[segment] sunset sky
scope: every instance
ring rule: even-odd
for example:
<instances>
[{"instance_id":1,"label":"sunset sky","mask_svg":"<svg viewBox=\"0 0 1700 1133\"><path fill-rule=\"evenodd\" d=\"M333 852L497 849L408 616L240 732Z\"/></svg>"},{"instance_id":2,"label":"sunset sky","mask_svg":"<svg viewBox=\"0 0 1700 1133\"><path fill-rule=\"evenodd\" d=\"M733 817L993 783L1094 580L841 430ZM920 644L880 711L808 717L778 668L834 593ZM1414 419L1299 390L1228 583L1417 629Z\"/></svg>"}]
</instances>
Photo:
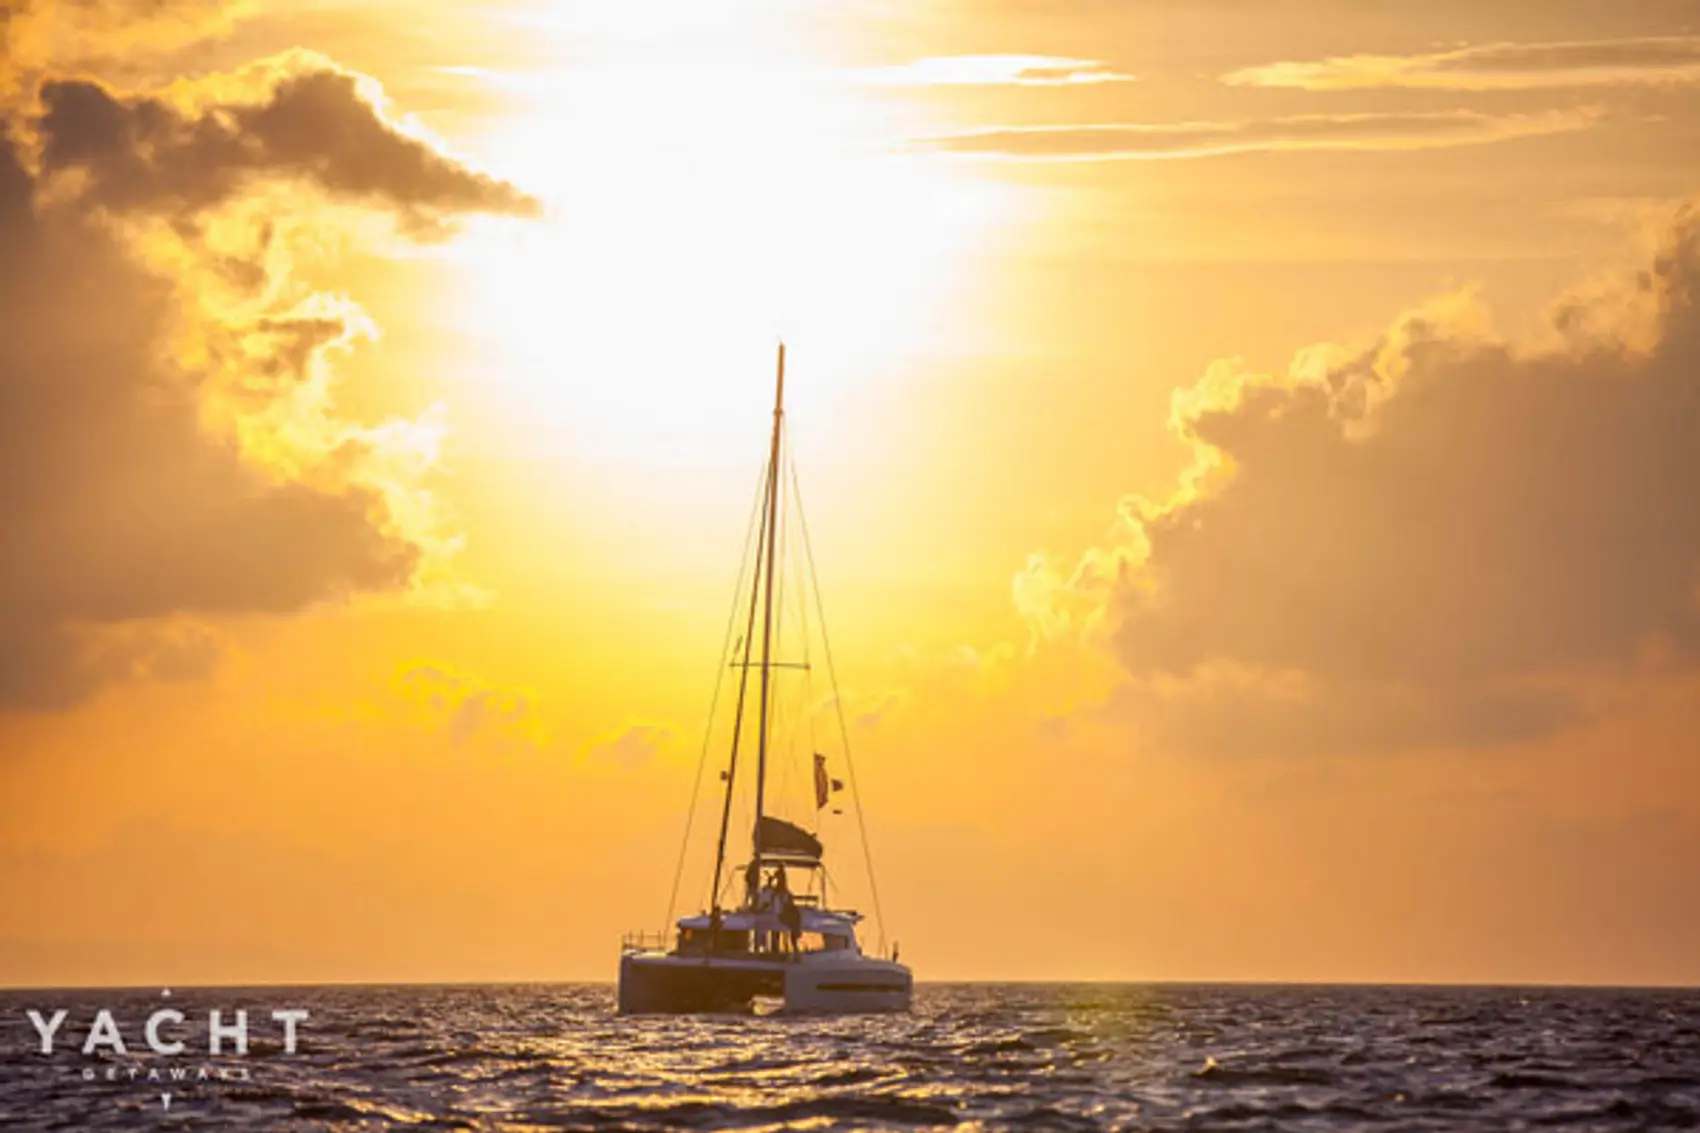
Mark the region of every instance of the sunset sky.
<instances>
[{"instance_id":1,"label":"sunset sky","mask_svg":"<svg viewBox=\"0 0 1700 1133\"><path fill-rule=\"evenodd\" d=\"M621 932L661 927L769 420L774 344L787 342L790 421L887 922L918 978L1700 982L1700 202L1700 10L1689 0L778 1L0 0L0 985L613 979ZM826 832L834 859L858 855L848 828Z\"/></svg>"}]
</instances>

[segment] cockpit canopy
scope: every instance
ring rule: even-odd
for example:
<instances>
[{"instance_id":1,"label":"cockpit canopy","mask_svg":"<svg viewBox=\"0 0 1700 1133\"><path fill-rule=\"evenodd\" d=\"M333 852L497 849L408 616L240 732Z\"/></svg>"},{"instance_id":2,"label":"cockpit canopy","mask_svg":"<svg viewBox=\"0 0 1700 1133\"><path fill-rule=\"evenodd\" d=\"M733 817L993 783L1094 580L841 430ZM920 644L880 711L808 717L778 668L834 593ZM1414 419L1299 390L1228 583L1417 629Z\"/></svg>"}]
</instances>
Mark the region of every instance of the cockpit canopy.
<instances>
[{"instance_id":1,"label":"cockpit canopy","mask_svg":"<svg viewBox=\"0 0 1700 1133\"><path fill-rule=\"evenodd\" d=\"M712 931L714 918L709 914L688 915L678 921L677 950L682 953L701 952L705 954L712 948L716 954L766 951L776 946L775 941L791 932L775 910L739 910L720 914L718 931ZM798 952L813 952L847 950L859 954L861 950L854 927L863 917L851 910L827 910L803 907L799 909L801 920L798 936Z\"/></svg>"},{"instance_id":2,"label":"cockpit canopy","mask_svg":"<svg viewBox=\"0 0 1700 1133\"><path fill-rule=\"evenodd\" d=\"M754 829L754 843L758 856L766 860L800 865L818 863L823 855L823 845L816 836L788 821L765 814Z\"/></svg>"}]
</instances>

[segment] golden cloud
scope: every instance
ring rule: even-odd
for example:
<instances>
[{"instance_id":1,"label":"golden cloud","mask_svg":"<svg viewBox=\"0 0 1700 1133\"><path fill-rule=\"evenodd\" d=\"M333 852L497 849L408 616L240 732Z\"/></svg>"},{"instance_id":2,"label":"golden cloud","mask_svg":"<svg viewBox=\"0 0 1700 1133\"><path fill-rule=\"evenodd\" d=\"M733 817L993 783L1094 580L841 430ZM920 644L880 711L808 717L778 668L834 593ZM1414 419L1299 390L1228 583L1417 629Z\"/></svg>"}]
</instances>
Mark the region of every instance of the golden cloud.
<instances>
[{"instance_id":1,"label":"golden cloud","mask_svg":"<svg viewBox=\"0 0 1700 1133\"><path fill-rule=\"evenodd\" d=\"M1601 120L1598 110L1583 109L1526 114L1487 114L1468 110L1398 113L1319 114L1267 119L1160 124L1140 123L1073 124L982 129L913 140L909 146L918 151L982 159L1017 161L1087 161L1188 159L1257 152L1324 151L1396 151L1484 144L1587 129Z\"/></svg>"},{"instance_id":2,"label":"golden cloud","mask_svg":"<svg viewBox=\"0 0 1700 1133\"><path fill-rule=\"evenodd\" d=\"M1283 61L1241 69L1222 76L1229 85L1297 88L1309 90L1348 90L1392 87L1463 90L1506 90L1611 85L1692 83L1700 80L1700 36L1670 36L1525 44L1496 43L1440 52L1405 55L1360 54L1309 61Z\"/></svg>"},{"instance_id":3,"label":"golden cloud","mask_svg":"<svg viewBox=\"0 0 1700 1133\"><path fill-rule=\"evenodd\" d=\"M334 247L351 211L394 218L402 234L435 236L468 211L529 215L535 204L515 187L467 167L389 117L373 84L310 55L293 54L231 76L212 76L165 94L122 93L89 79L44 78L33 110L0 117L0 378L0 498L14 547L0 571L0 611L11 630L0 654L0 708L60 708L127 674L182 672L184 665L110 662L113 656L170 658L182 619L250 613L286 614L359 594L404 592L443 582L458 541L424 483L437 458L441 416L361 423L336 411L336 357L376 333L354 301L309 288L295 268L303 249ZM122 629L124 650L97 645Z\"/></svg>"},{"instance_id":4,"label":"golden cloud","mask_svg":"<svg viewBox=\"0 0 1700 1133\"><path fill-rule=\"evenodd\" d=\"M1089 554L1079 570L1028 570L1027 614L1039 634L1079 623L1081 607L1110 626L1108 644L1125 672L1118 708L1174 747L1308 751L1502 743L1545 735L1596 710L1589 689L1634 672L1652 652L1679 666L1700 666L1700 513L1691 499L1700 469L1700 214L1692 205L1678 212L1649 268L1612 286L1579 291L1556 308L1551 341L1533 345L1503 340L1468 295L1407 312L1370 348L1310 347L1284 373L1260 374L1222 363L1177 398L1173 427L1198 453L1194 475L1167 501L1131 500L1124 508L1124 538Z\"/></svg>"},{"instance_id":5,"label":"golden cloud","mask_svg":"<svg viewBox=\"0 0 1700 1133\"><path fill-rule=\"evenodd\" d=\"M424 703L442 717L444 730L455 747L465 747L481 736L502 735L517 738L530 745L539 746L546 742L546 733L536 713L535 695L526 690L502 688L488 682L476 675L439 662L419 662L403 667L397 675L397 684L405 697Z\"/></svg>"}]
</instances>

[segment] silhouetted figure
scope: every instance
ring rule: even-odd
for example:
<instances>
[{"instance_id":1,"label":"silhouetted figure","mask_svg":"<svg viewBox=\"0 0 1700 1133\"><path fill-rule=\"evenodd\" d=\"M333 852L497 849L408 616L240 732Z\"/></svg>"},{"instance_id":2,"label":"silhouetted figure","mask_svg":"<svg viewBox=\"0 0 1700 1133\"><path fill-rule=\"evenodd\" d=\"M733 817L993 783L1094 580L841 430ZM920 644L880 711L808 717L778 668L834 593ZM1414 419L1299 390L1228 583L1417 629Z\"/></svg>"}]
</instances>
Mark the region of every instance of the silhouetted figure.
<instances>
[{"instance_id":1,"label":"silhouetted figure","mask_svg":"<svg viewBox=\"0 0 1700 1133\"><path fill-rule=\"evenodd\" d=\"M757 907L757 900L760 890L761 879L759 862L753 858L745 869L746 897L746 905L751 908Z\"/></svg>"},{"instance_id":2,"label":"silhouetted figure","mask_svg":"<svg viewBox=\"0 0 1700 1133\"><path fill-rule=\"evenodd\" d=\"M778 919L788 932L790 953L794 956L800 953L800 936L802 924L802 913L790 891L786 890L781 893Z\"/></svg>"}]
</instances>

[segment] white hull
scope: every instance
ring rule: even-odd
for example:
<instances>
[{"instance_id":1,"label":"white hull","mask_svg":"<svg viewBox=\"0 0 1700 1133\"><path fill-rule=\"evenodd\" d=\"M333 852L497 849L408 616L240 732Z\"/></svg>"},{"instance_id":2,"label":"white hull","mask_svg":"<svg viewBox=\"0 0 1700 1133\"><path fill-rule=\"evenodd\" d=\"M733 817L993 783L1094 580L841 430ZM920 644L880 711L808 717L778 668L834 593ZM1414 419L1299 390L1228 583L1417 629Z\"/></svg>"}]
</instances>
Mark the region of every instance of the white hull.
<instances>
[{"instance_id":1,"label":"white hull","mask_svg":"<svg viewBox=\"0 0 1700 1133\"><path fill-rule=\"evenodd\" d=\"M784 1011L797 1013L893 1012L909 1010L912 997L912 978L909 969L900 963L858 956L851 962L798 963L785 973Z\"/></svg>"},{"instance_id":2,"label":"white hull","mask_svg":"<svg viewBox=\"0 0 1700 1133\"><path fill-rule=\"evenodd\" d=\"M849 952L805 954L788 959L684 956L658 952L627 952L621 960L617 1006L622 1013L688 1013L749 1011L757 998L781 999L785 1013L851 1013L907 1011L912 1000L912 975L903 964Z\"/></svg>"}]
</instances>

